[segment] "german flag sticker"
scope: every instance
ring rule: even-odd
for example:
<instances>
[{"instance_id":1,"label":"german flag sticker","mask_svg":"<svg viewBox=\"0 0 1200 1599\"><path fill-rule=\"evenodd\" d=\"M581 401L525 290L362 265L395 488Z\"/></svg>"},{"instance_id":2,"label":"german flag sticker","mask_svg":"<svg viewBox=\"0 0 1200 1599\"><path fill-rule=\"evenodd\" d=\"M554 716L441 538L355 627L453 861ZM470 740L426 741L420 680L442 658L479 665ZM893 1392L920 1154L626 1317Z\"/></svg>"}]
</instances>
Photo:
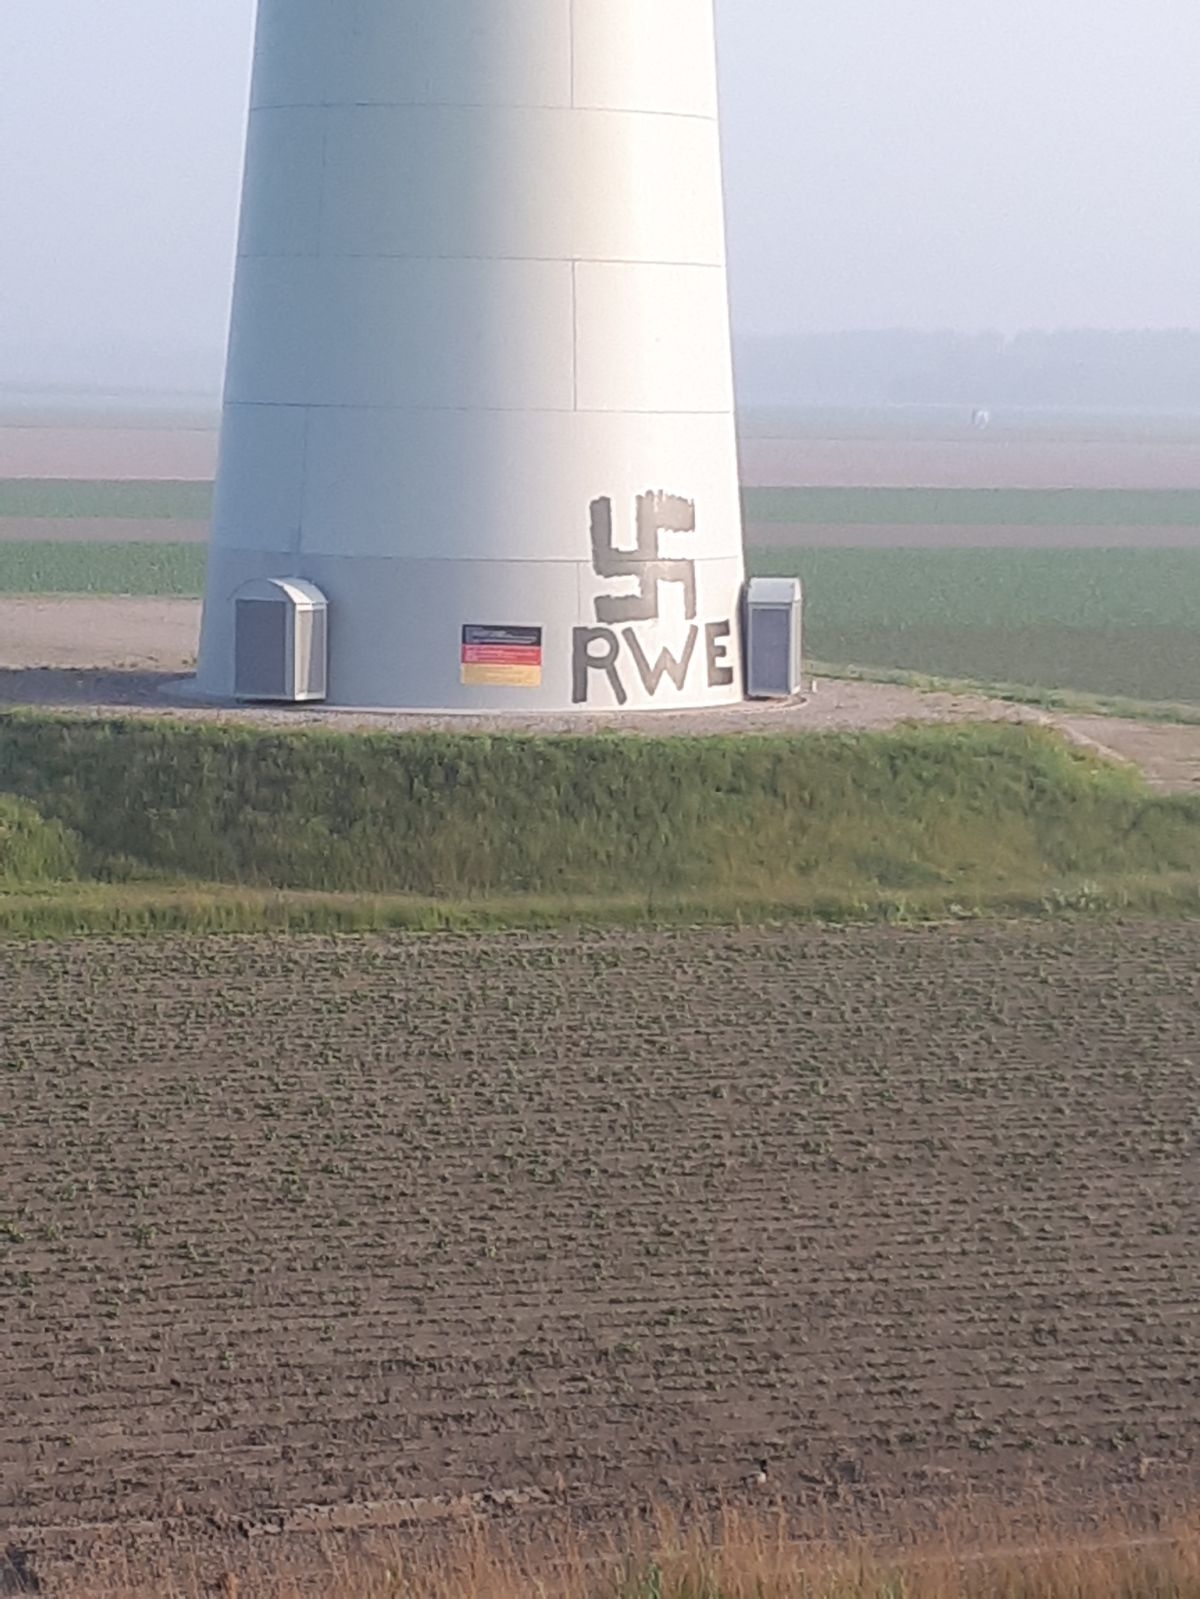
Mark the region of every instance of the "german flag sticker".
<instances>
[{"instance_id":1,"label":"german flag sticker","mask_svg":"<svg viewBox=\"0 0 1200 1599\"><path fill-rule=\"evenodd\" d=\"M542 684L543 630L539 627L488 625L466 625L462 631L461 666L461 684L471 686L504 686L518 688L537 688Z\"/></svg>"}]
</instances>

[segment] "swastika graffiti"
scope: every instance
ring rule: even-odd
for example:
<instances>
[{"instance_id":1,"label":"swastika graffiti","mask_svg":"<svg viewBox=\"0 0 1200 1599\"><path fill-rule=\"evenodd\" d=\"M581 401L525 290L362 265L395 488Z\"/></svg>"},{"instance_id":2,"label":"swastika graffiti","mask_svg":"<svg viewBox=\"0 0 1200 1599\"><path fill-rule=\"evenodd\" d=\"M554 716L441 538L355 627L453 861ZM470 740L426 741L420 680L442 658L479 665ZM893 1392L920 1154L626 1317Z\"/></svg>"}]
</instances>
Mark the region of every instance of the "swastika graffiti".
<instances>
[{"instance_id":1,"label":"swastika graffiti","mask_svg":"<svg viewBox=\"0 0 1200 1599\"><path fill-rule=\"evenodd\" d=\"M680 496L653 490L638 496L636 504L636 545L629 550L616 546L612 498L598 498L591 503L591 542L593 571L603 581L636 580L636 593L621 595L602 593L593 600L598 627L576 627L573 638L573 699L576 704L588 704L595 679L605 680L612 700L618 706L627 704L630 668L648 699L656 699L665 682L681 693L701 670L709 690L733 687L737 674L730 656L733 630L730 619L698 624L697 565L694 559L662 556L662 534L694 534L697 528L696 503ZM685 628L667 642L655 637L648 654L644 635L640 639L635 627L662 621L662 586L675 584L682 592Z\"/></svg>"},{"instance_id":2,"label":"swastika graffiti","mask_svg":"<svg viewBox=\"0 0 1200 1599\"><path fill-rule=\"evenodd\" d=\"M677 496L660 492L647 492L637 497L636 548L624 551L615 545L613 506L611 498L596 499L591 506L592 565L597 575L605 579L637 578L638 593L627 596L602 595L595 600L596 619L602 624L613 625L658 620L660 613L659 586L666 582L683 586L686 618L691 622L697 614L695 561L685 559L660 559L660 543L663 532L692 533L696 531L696 511L694 503Z\"/></svg>"}]
</instances>

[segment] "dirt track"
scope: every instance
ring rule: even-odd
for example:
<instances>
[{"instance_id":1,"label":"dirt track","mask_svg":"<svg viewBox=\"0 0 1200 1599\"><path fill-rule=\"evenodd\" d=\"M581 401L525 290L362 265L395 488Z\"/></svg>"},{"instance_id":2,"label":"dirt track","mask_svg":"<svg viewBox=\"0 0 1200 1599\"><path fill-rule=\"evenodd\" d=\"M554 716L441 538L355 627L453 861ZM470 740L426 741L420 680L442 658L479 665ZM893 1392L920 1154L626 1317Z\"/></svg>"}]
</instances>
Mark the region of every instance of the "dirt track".
<instances>
[{"instance_id":1,"label":"dirt track","mask_svg":"<svg viewBox=\"0 0 1200 1599\"><path fill-rule=\"evenodd\" d=\"M1187 489L1200 487L1200 443L1147 441L1131 442L980 441L772 439L751 437L741 440L742 480L747 487L947 488L1088 489Z\"/></svg>"},{"instance_id":2,"label":"dirt track","mask_svg":"<svg viewBox=\"0 0 1200 1599\"><path fill-rule=\"evenodd\" d=\"M52 596L0 596L0 670L39 668L155 671L169 674L187 671L194 661L199 631L200 608L198 602L149 598L64 598Z\"/></svg>"},{"instance_id":3,"label":"dirt track","mask_svg":"<svg viewBox=\"0 0 1200 1599\"><path fill-rule=\"evenodd\" d=\"M172 520L118 518L40 518L0 517L0 543L176 543L199 544L208 542L210 530L207 523Z\"/></svg>"},{"instance_id":4,"label":"dirt track","mask_svg":"<svg viewBox=\"0 0 1200 1599\"><path fill-rule=\"evenodd\" d=\"M97 422L93 425L65 426L0 424L0 478L40 478L65 480L208 481L214 476L217 457L217 434L214 428L154 426L107 426Z\"/></svg>"},{"instance_id":5,"label":"dirt track","mask_svg":"<svg viewBox=\"0 0 1200 1599\"><path fill-rule=\"evenodd\" d=\"M181 600L21 598L0 597L0 704L69 708L87 714L160 715L272 725L403 731L440 727L461 731L496 730L560 733L599 729L678 734L880 730L908 721L1017 720L1055 726L1078 742L1140 765L1156 787L1200 793L1200 727L1050 712L975 695L931 694L900 686L823 680L798 703L749 705L723 711L527 718L433 717L404 714L358 714L302 710L201 709L169 700L163 693L194 664L199 622L199 604Z\"/></svg>"},{"instance_id":6,"label":"dirt track","mask_svg":"<svg viewBox=\"0 0 1200 1599\"><path fill-rule=\"evenodd\" d=\"M733 1495L760 1455L785 1506L847 1530L908 1510L929 1515L968 1492L1093 1508L1109 1493L1134 1506L1193 1483L1200 1463L1197 1304L1200 1262L1194 1116L1200 927L1045 924L918 931L744 931L374 939L98 941L0 949L6 1054L4 1210L0 1218L0 1524L53 1591L56 1571L97 1578L105 1522L121 1520L121 1561L173 1541L224 1568L340 1524L397 1527L489 1509L564 1506L584 1521L657 1497Z\"/></svg>"}]
</instances>

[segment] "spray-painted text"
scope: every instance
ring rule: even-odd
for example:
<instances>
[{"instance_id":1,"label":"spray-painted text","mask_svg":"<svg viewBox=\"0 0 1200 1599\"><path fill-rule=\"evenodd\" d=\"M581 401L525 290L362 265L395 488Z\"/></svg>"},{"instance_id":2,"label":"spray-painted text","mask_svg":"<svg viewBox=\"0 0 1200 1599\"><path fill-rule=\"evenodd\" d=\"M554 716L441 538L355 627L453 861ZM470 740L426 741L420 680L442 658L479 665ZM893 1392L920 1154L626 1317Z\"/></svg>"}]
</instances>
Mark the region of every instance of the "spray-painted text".
<instances>
[{"instance_id":1,"label":"spray-painted text","mask_svg":"<svg viewBox=\"0 0 1200 1599\"><path fill-rule=\"evenodd\" d=\"M681 692L702 672L709 688L731 687L736 678L731 656L732 624L727 620L698 624L696 561L662 556L661 535L694 533L697 513L693 501L657 491L639 495L636 510L636 546L630 550L619 548L615 542L612 499L596 499L591 507L592 566L597 576L606 580L634 579L637 585L635 594L602 594L595 599L596 626L575 628L573 650L573 700L577 705L590 702L593 686L603 677L617 706L629 701L628 682L639 680L647 696L654 698L666 682ZM678 650L662 646L648 650L633 624L658 623L661 615L660 591L663 585L676 585L681 592L684 619L689 625Z\"/></svg>"}]
</instances>

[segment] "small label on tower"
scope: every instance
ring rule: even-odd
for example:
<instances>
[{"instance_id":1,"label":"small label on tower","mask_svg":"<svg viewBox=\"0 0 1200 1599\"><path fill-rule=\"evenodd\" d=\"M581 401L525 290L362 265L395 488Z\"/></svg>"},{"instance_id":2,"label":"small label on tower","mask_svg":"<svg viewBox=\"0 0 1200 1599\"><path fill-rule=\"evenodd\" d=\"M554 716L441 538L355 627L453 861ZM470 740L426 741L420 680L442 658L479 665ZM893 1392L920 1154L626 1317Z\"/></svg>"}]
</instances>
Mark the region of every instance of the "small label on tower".
<instances>
[{"instance_id":1,"label":"small label on tower","mask_svg":"<svg viewBox=\"0 0 1200 1599\"><path fill-rule=\"evenodd\" d=\"M462 632L461 667L461 684L471 686L503 686L521 688L541 687L543 658L543 630L539 627L484 625L466 625Z\"/></svg>"}]
</instances>

